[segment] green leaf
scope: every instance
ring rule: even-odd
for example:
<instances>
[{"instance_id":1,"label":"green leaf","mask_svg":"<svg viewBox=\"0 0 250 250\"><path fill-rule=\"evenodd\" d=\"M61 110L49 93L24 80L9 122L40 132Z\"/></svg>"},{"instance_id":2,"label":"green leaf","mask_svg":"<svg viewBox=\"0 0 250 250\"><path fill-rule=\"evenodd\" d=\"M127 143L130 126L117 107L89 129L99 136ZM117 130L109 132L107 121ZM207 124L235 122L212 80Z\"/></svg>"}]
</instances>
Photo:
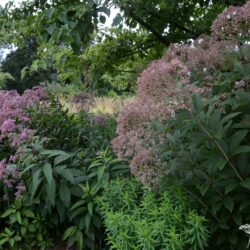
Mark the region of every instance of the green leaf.
<instances>
[{"instance_id":1,"label":"green leaf","mask_svg":"<svg viewBox=\"0 0 250 250\"><path fill-rule=\"evenodd\" d=\"M238 182L236 181L231 181L230 184L228 184L226 185L225 194L227 194L232 191L238 186Z\"/></svg>"},{"instance_id":2,"label":"green leaf","mask_svg":"<svg viewBox=\"0 0 250 250\"><path fill-rule=\"evenodd\" d=\"M101 181L106 167L104 166L99 168L98 167L97 174L97 180L100 182Z\"/></svg>"},{"instance_id":3,"label":"green leaf","mask_svg":"<svg viewBox=\"0 0 250 250\"><path fill-rule=\"evenodd\" d=\"M56 23L52 23L54 24L49 25L47 29L46 29L49 34L52 35L56 29L57 27Z\"/></svg>"},{"instance_id":4,"label":"green leaf","mask_svg":"<svg viewBox=\"0 0 250 250\"><path fill-rule=\"evenodd\" d=\"M250 200L246 200L242 201L242 202L240 206L240 210L239 208L240 211L244 210L244 209L249 207L250 205Z\"/></svg>"},{"instance_id":5,"label":"green leaf","mask_svg":"<svg viewBox=\"0 0 250 250\"><path fill-rule=\"evenodd\" d=\"M67 155L60 155L55 158L54 163L55 166L61 163L62 162L63 162L69 159L70 157L71 159L71 155L69 154Z\"/></svg>"},{"instance_id":6,"label":"green leaf","mask_svg":"<svg viewBox=\"0 0 250 250\"><path fill-rule=\"evenodd\" d=\"M89 232L90 225L91 219L91 217L89 213L85 216L85 219L86 231Z\"/></svg>"},{"instance_id":7,"label":"green leaf","mask_svg":"<svg viewBox=\"0 0 250 250\"><path fill-rule=\"evenodd\" d=\"M232 155L236 155L242 153L249 153L250 151L250 146L241 146L235 150Z\"/></svg>"},{"instance_id":8,"label":"green leaf","mask_svg":"<svg viewBox=\"0 0 250 250\"><path fill-rule=\"evenodd\" d=\"M241 185L246 188L249 189L250 189L250 178L246 178L242 183L241 181Z\"/></svg>"},{"instance_id":9,"label":"green leaf","mask_svg":"<svg viewBox=\"0 0 250 250\"><path fill-rule=\"evenodd\" d=\"M73 175L72 174L71 170L69 169L64 169L57 174L61 175L65 180L68 180L71 184L75 185L75 180Z\"/></svg>"},{"instance_id":10,"label":"green leaf","mask_svg":"<svg viewBox=\"0 0 250 250\"><path fill-rule=\"evenodd\" d=\"M241 112L237 112L235 113L231 113L228 115L227 115L221 119L221 123L223 124L227 122L237 116L241 114Z\"/></svg>"},{"instance_id":11,"label":"green leaf","mask_svg":"<svg viewBox=\"0 0 250 250\"><path fill-rule=\"evenodd\" d=\"M51 164L50 163L46 163L43 167L43 172L44 174L48 184L51 185L53 177L53 173Z\"/></svg>"},{"instance_id":12,"label":"green leaf","mask_svg":"<svg viewBox=\"0 0 250 250\"><path fill-rule=\"evenodd\" d=\"M86 202L86 200L80 200L74 204L71 208L70 210L73 210L77 208L78 207L83 206Z\"/></svg>"},{"instance_id":13,"label":"green leaf","mask_svg":"<svg viewBox=\"0 0 250 250\"><path fill-rule=\"evenodd\" d=\"M91 216L93 216L93 203L91 202L89 202L87 206L88 206L88 210Z\"/></svg>"},{"instance_id":14,"label":"green leaf","mask_svg":"<svg viewBox=\"0 0 250 250\"><path fill-rule=\"evenodd\" d=\"M22 220L21 215L19 210L16 214L16 218L19 224L21 225L22 224Z\"/></svg>"},{"instance_id":15,"label":"green leaf","mask_svg":"<svg viewBox=\"0 0 250 250\"><path fill-rule=\"evenodd\" d=\"M49 8L51 9L46 9L44 12L45 16L46 15L50 20L53 15L55 11L55 9L53 8Z\"/></svg>"},{"instance_id":16,"label":"green leaf","mask_svg":"<svg viewBox=\"0 0 250 250\"><path fill-rule=\"evenodd\" d=\"M32 179L32 193L31 198L33 198L36 192L38 187L42 180L40 177L41 171L43 170L39 169L33 174Z\"/></svg>"},{"instance_id":17,"label":"green leaf","mask_svg":"<svg viewBox=\"0 0 250 250\"><path fill-rule=\"evenodd\" d=\"M69 208L71 199L71 192L68 186L65 182L63 182L60 184L59 191L59 195L60 199L64 202L66 207Z\"/></svg>"},{"instance_id":18,"label":"green leaf","mask_svg":"<svg viewBox=\"0 0 250 250\"><path fill-rule=\"evenodd\" d=\"M30 218L34 218L35 216L35 215L31 210L27 209L23 210L22 209L22 214L26 217Z\"/></svg>"},{"instance_id":19,"label":"green leaf","mask_svg":"<svg viewBox=\"0 0 250 250\"><path fill-rule=\"evenodd\" d=\"M7 209L1 216L1 218L5 218L9 216L9 215L14 213L17 211L13 209Z\"/></svg>"},{"instance_id":20,"label":"green leaf","mask_svg":"<svg viewBox=\"0 0 250 250\"><path fill-rule=\"evenodd\" d=\"M238 131L235 133L234 134L232 137L230 144L230 152L234 152L239 146L240 144L245 138L248 133L248 130L241 130L239 131Z\"/></svg>"},{"instance_id":21,"label":"green leaf","mask_svg":"<svg viewBox=\"0 0 250 250\"><path fill-rule=\"evenodd\" d=\"M76 238L77 244L79 250L83 249L83 242L84 244L83 236L82 232L78 230L76 234Z\"/></svg>"},{"instance_id":22,"label":"green leaf","mask_svg":"<svg viewBox=\"0 0 250 250\"><path fill-rule=\"evenodd\" d=\"M70 227L64 232L63 237L62 239L65 240L71 236L74 235L77 229L75 226L71 226L73 227Z\"/></svg>"},{"instance_id":23,"label":"green leaf","mask_svg":"<svg viewBox=\"0 0 250 250\"><path fill-rule=\"evenodd\" d=\"M233 211L234 203L233 199L230 197L225 197L224 201L223 202L224 206L230 211L228 212L232 212Z\"/></svg>"},{"instance_id":24,"label":"green leaf","mask_svg":"<svg viewBox=\"0 0 250 250\"><path fill-rule=\"evenodd\" d=\"M233 216L232 215L234 221L238 226L242 225L242 217L241 213L237 212L238 213L234 213Z\"/></svg>"},{"instance_id":25,"label":"green leaf","mask_svg":"<svg viewBox=\"0 0 250 250\"><path fill-rule=\"evenodd\" d=\"M55 206L56 189L56 183L54 178L53 177L51 183L46 185L47 192L47 196L52 206Z\"/></svg>"}]
</instances>

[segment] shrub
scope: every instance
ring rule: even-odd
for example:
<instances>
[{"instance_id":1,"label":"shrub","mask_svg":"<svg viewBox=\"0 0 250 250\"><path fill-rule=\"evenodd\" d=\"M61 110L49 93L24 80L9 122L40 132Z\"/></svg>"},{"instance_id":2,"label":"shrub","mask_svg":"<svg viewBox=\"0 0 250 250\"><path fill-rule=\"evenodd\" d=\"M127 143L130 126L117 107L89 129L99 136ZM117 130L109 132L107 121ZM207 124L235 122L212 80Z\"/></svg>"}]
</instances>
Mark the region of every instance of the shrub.
<instances>
[{"instance_id":1,"label":"shrub","mask_svg":"<svg viewBox=\"0 0 250 250\"><path fill-rule=\"evenodd\" d=\"M163 120L174 115L180 109L190 109L190 94L195 93L201 94L203 98L209 98L214 94L230 93L235 87L244 85L249 90L250 69L249 56L249 14L250 2L248 1L245 6L239 7L231 7L223 12L214 23L211 30L212 32L211 36L202 36L195 41L192 45L172 44L163 58L150 64L150 66L142 73L137 82L137 98L132 102L126 105L118 119L117 134L119 135L113 141L113 148L118 156L129 160L132 172L136 176L142 181L155 183L160 175L159 170L159 158L154 150L155 146L165 140L164 134L159 133L155 128L161 125Z\"/></svg>"},{"instance_id":2,"label":"shrub","mask_svg":"<svg viewBox=\"0 0 250 250\"><path fill-rule=\"evenodd\" d=\"M85 152L86 157L90 157L95 156L96 152L110 146L110 141L115 137L115 129L116 123L115 118L109 115L95 115L82 111L77 114L72 114L66 109L61 104L54 96L51 100L30 110L29 114L31 118L29 125L35 131L35 135L46 139L46 149L58 149L72 152L79 149Z\"/></svg>"},{"instance_id":3,"label":"shrub","mask_svg":"<svg viewBox=\"0 0 250 250\"><path fill-rule=\"evenodd\" d=\"M172 121L168 120L165 127L167 139L163 145L160 152L162 164L162 173L167 173L168 178L176 180L178 184L184 186L187 192L196 200L200 207L202 213L206 218L210 218L210 227L214 238L211 242L212 249L243 249L247 244L247 238L239 230L239 226L247 223L250 218L249 211L250 201L248 197L250 185L249 184L249 165L250 161L249 156L250 148L248 144L250 128L249 123L250 94L242 90L235 92L223 102L216 98L206 101L202 101L198 96L194 97L193 108L190 112L185 111L180 112Z\"/></svg>"},{"instance_id":4,"label":"shrub","mask_svg":"<svg viewBox=\"0 0 250 250\"><path fill-rule=\"evenodd\" d=\"M103 217L107 228L107 239L112 249L165 249L203 249L207 245L208 233L205 223L205 219L189 208L188 201L183 193L178 189L162 193L158 195L144 187L133 179L119 179L110 183L107 187L100 201L102 208Z\"/></svg>"}]
</instances>

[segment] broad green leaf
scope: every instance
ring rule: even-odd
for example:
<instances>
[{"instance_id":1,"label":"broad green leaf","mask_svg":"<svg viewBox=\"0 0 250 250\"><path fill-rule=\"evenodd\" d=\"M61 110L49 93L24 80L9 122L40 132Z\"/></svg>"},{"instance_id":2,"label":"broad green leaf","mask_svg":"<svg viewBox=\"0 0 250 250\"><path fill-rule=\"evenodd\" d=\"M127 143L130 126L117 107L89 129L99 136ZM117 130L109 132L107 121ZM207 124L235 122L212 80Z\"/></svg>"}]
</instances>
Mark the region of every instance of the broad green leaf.
<instances>
[{"instance_id":1,"label":"broad green leaf","mask_svg":"<svg viewBox=\"0 0 250 250\"><path fill-rule=\"evenodd\" d=\"M225 197L224 201L223 202L224 206L231 212L233 211L234 203L233 199L230 197Z\"/></svg>"},{"instance_id":2,"label":"broad green leaf","mask_svg":"<svg viewBox=\"0 0 250 250\"><path fill-rule=\"evenodd\" d=\"M90 202L88 204L88 210L91 216L93 216L93 204L94 203Z\"/></svg>"},{"instance_id":3,"label":"broad green leaf","mask_svg":"<svg viewBox=\"0 0 250 250\"><path fill-rule=\"evenodd\" d=\"M69 154L67 155L58 155L54 160L54 165L56 166L62 162L63 162L69 159L70 157L71 159L71 155Z\"/></svg>"},{"instance_id":4,"label":"broad green leaf","mask_svg":"<svg viewBox=\"0 0 250 250\"><path fill-rule=\"evenodd\" d=\"M248 189L250 189L250 178L246 178L243 182L240 183L242 186Z\"/></svg>"},{"instance_id":5,"label":"broad green leaf","mask_svg":"<svg viewBox=\"0 0 250 250\"><path fill-rule=\"evenodd\" d=\"M246 200L242 201L242 202L240 206L240 210L239 208L240 211L244 210L244 209L249 207L250 205L250 200Z\"/></svg>"},{"instance_id":6,"label":"broad green leaf","mask_svg":"<svg viewBox=\"0 0 250 250\"><path fill-rule=\"evenodd\" d=\"M231 183L226 185L225 194L227 194L232 191L238 186L238 182L236 181L231 181L233 182L229 182Z\"/></svg>"},{"instance_id":7,"label":"broad green leaf","mask_svg":"<svg viewBox=\"0 0 250 250\"><path fill-rule=\"evenodd\" d=\"M56 189L56 183L54 178L52 178L50 185L49 182L46 186L47 192L47 196L52 206L55 206Z\"/></svg>"},{"instance_id":8,"label":"broad green leaf","mask_svg":"<svg viewBox=\"0 0 250 250\"><path fill-rule=\"evenodd\" d=\"M50 9L46 9L44 12L45 16L46 15L50 20L51 18L55 12L55 9L53 8L48 8Z\"/></svg>"},{"instance_id":9,"label":"broad green leaf","mask_svg":"<svg viewBox=\"0 0 250 250\"><path fill-rule=\"evenodd\" d=\"M234 152L239 146L240 144L245 138L248 133L248 130L242 130L238 131L233 135L231 140L230 143L230 152Z\"/></svg>"},{"instance_id":10,"label":"broad green leaf","mask_svg":"<svg viewBox=\"0 0 250 250\"><path fill-rule=\"evenodd\" d=\"M42 171L43 170L39 169L32 175L32 193L31 198L33 198L36 192L38 187L42 180L40 177L40 175Z\"/></svg>"},{"instance_id":11,"label":"broad green leaf","mask_svg":"<svg viewBox=\"0 0 250 250\"><path fill-rule=\"evenodd\" d=\"M86 232L89 232L90 225L91 219L91 217L89 213L87 214L86 214L85 218Z\"/></svg>"},{"instance_id":12,"label":"broad green leaf","mask_svg":"<svg viewBox=\"0 0 250 250\"><path fill-rule=\"evenodd\" d=\"M78 247L79 250L84 249L83 247L84 241L82 232L78 230L76 234L76 238Z\"/></svg>"},{"instance_id":13,"label":"broad green leaf","mask_svg":"<svg viewBox=\"0 0 250 250\"><path fill-rule=\"evenodd\" d=\"M239 226L242 225L242 217L241 213L237 212L235 213L234 213L232 217L233 217L234 222Z\"/></svg>"},{"instance_id":14,"label":"broad green leaf","mask_svg":"<svg viewBox=\"0 0 250 250\"><path fill-rule=\"evenodd\" d=\"M1 216L1 218L5 218L9 216L9 215L14 213L17 211L14 209L7 209Z\"/></svg>"},{"instance_id":15,"label":"broad green leaf","mask_svg":"<svg viewBox=\"0 0 250 250\"><path fill-rule=\"evenodd\" d=\"M250 151L250 146L241 146L237 148L232 154L232 155L236 155L242 153L249 153Z\"/></svg>"},{"instance_id":16,"label":"broad green leaf","mask_svg":"<svg viewBox=\"0 0 250 250\"><path fill-rule=\"evenodd\" d=\"M97 173L97 180L100 182L102 179L104 172L106 168L105 166L98 168Z\"/></svg>"},{"instance_id":17,"label":"broad green leaf","mask_svg":"<svg viewBox=\"0 0 250 250\"><path fill-rule=\"evenodd\" d=\"M53 177L53 173L51 164L49 163L45 163L45 165L43 167L43 172L44 174L48 184L51 185Z\"/></svg>"},{"instance_id":18,"label":"broad green leaf","mask_svg":"<svg viewBox=\"0 0 250 250\"><path fill-rule=\"evenodd\" d=\"M73 235L74 235L77 230L77 227L75 226L71 226L73 227L70 227L64 232L63 237L62 239L65 240L69 237Z\"/></svg>"},{"instance_id":19,"label":"broad green leaf","mask_svg":"<svg viewBox=\"0 0 250 250\"><path fill-rule=\"evenodd\" d=\"M64 203L67 208L69 208L71 199L71 192L68 186L65 182L63 182L60 184L59 191L59 196L60 198Z\"/></svg>"},{"instance_id":20,"label":"broad green leaf","mask_svg":"<svg viewBox=\"0 0 250 250\"><path fill-rule=\"evenodd\" d=\"M70 183L74 185L75 184L74 175L73 177L72 173L70 169L64 169L57 174L61 175L66 181L67 179Z\"/></svg>"},{"instance_id":21,"label":"broad green leaf","mask_svg":"<svg viewBox=\"0 0 250 250\"><path fill-rule=\"evenodd\" d=\"M78 201L72 206L70 210L73 210L79 207L84 205L86 202L86 200L80 200Z\"/></svg>"},{"instance_id":22,"label":"broad green leaf","mask_svg":"<svg viewBox=\"0 0 250 250\"><path fill-rule=\"evenodd\" d=\"M26 217L30 218L34 218L35 216L35 215L31 210L27 209L23 210L22 209L22 214Z\"/></svg>"}]
</instances>

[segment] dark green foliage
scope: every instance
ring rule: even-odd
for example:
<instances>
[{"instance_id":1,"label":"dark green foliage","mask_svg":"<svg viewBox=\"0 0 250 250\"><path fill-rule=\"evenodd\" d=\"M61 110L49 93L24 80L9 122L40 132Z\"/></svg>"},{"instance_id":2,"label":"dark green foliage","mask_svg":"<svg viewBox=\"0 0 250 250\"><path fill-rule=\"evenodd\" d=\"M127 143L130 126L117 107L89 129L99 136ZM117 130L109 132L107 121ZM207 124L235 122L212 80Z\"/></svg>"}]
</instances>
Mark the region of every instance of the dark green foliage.
<instances>
[{"instance_id":1,"label":"dark green foliage","mask_svg":"<svg viewBox=\"0 0 250 250\"><path fill-rule=\"evenodd\" d=\"M247 237L239 230L239 226L247 223L250 218L249 210L250 202L249 197L250 155L249 138L250 126L250 93L242 90L233 92L222 102L219 96L207 101L203 101L197 96L193 96L193 107L191 111L180 111L172 121L168 121L166 127L166 134L167 140L161 152L162 161L165 162L164 169L170 171L169 176L175 177L176 182L184 186L186 190L196 202L200 206L200 210L206 218L210 218L210 228L213 233L213 240L211 242L212 249L244 249L247 243Z\"/></svg>"},{"instance_id":2,"label":"dark green foliage","mask_svg":"<svg viewBox=\"0 0 250 250\"><path fill-rule=\"evenodd\" d=\"M41 82L45 82L46 80L50 80L52 72L51 70L40 70L31 74L26 74L26 78L22 79L21 72L24 67L30 67L33 61L37 59L37 55L36 54L37 50L37 46L35 40L28 40L24 46L13 51L8 54L6 58L2 61L1 66L1 71L12 74L10 75L15 79L8 79L5 84L7 90L15 89L21 93L27 89L40 84Z\"/></svg>"},{"instance_id":3,"label":"dark green foliage","mask_svg":"<svg viewBox=\"0 0 250 250\"><path fill-rule=\"evenodd\" d=\"M115 134L115 129L116 125L115 118L103 115L101 123L98 123L98 117L95 116L86 112L82 112L78 114L71 114L63 107L59 101L53 98L50 102L30 110L31 120L31 128L36 129L36 134L43 138L47 138L46 147L49 149L59 149L67 151L72 151L80 149L85 149L86 156L92 156L100 149L108 147Z\"/></svg>"},{"instance_id":4,"label":"dark green foliage","mask_svg":"<svg viewBox=\"0 0 250 250\"><path fill-rule=\"evenodd\" d=\"M90 88L97 90L102 93L106 93L111 90L112 90L119 94L126 92L134 92L136 85L136 81L139 74L150 61L161 56L164 46L160 46L157 42L153 40L147 32L140 31L138 32L122 29L123 30L113 28L100 35L101 42L88 48L81 57L84 65L85 84ZM105 39L103 42L103 35Z\"/></svg>"},{"instance_id":5,"label":"dark green foliage","mask_svg":"<svg viewBox=\"0 0 250 250\"><path fill-rule=\"evenodd\" d=\"M118 180L112 182L108 185L100 202L105 223L107 230L109 243L112 249L126 250L127 249L145 249L149 250L164 249L204 249L208 236L208 232L205 226L205 219L189 208L188 201L183 193L179 189L171 188L166 192L157 194L144 187L133 179Z\"/></svg>"},{"instance_id":6,"label":"dark green foliage","mask_svg":"<svg viewBox=\"0 0 250 250\"><path fill-rule=\"evenodd\" d=\"M25 203L29 204L31 210L41 215L52 228L59 227L54 233L61 236L66 229L63 239L68 241L69 247L76 242L80 250L85 246L89 249L102 249L104 237L103 236L103 227L96 201L97 197L101 194L103 189L111 179L128 172L128 167L124 162L113 158L108 151L100 152L99 156L93 159L89 165L85 164L83 154L79 153L68 153L58 150L45 150L39 141L22 150L22 161L23 177L28 185L28 190L24 197Z\"/></svg>"},{"instance_id":7,"label":"dark green foliage","mask_svg":"<svg viewBox=\"0 0 250 250\"><path fill-rule=\"evenodd\" d=\"M33 248L45 249L46 247L51 245L51 241L48 237L49 234L48 229L48 224L42 216L35 214L27 207L23 204L21 200L16 200L14 204L13 204L1 215L1 219L5 219L6 226L0 234L0 249L4 249L1 247L8 245L8 249L16 249L15 247L17 243L22 243L20 244L25 245L25 249L35 249Z\"/></svg>"}]
</instances>

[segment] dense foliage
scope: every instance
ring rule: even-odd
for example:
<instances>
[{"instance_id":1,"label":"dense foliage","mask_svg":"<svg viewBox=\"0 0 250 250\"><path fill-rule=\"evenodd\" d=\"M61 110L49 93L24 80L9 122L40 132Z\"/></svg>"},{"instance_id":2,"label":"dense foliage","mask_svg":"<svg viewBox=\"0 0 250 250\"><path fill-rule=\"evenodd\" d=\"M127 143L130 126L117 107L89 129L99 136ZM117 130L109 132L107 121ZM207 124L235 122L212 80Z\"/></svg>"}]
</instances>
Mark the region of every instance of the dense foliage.
<instances>
[{"instance_id":1,"label":"dense foliage","mask_svg":"<svg viewBox=\"0 0 250 250\"><path fill-rule=\"evenodd\" d=\"M109 0L97 1L89 0L83 2L79 0L71 1L65 1L57 0L49 1L45 0L37 1L23 1L21 5L17 7L10 2L5 8L1 8L1 33L0 42L3 44L14 44L20 47L28 39L35 36L38 46L37 54L39 58L34 63L30 69L47 68L56 68L58 75L58 80L69 82L83 82L85 78L89 76L89 72L84 71L84 63L79 63L82 55L85 55L85 50L91 47L92 44L96 42L96 35L102 41L101 46L106 48L104 51L109 49L109 41L105 42L103 38L102 24L105 24L106 20L110 15L111 10L115 7L122 11L113 19L113 25L121 28L124 22L130 29L134 28L139 35L132 43L133 52L135 57L139 57L142 51L144 54L144 60L149 61L156 58L150 58L155 51L157 56L166 47L175 42L182 42L190 39L194 39L203 33L209 33L209 28L212 22L223 9L230 4L242 4L246 1L204 1L196 0L188 1L184 0L180 2L172 1L146 1L137 0L129 1ZM127 51L128 46L126 44L131 38L127 40L121 35L106 33L114 40L116 49L112 52L112 58L106 58L105 63L117 64L117 60L123 64L120 70L133 71L138 72L138 67L133 62L130 66L131 57L129 52L125 57L119 48L123 48L123 43ZM98 72L91 83L91 85L103 87L103 83L113 85L111 78L114 78L113 71L110 75L110 70L106 70L100 77ZM122 82L124 77L129 81L133 75L129 74L119 77L116 73L117 79L114 84L118 81ZM103 68L102 60L100 64L93 62L92 69L98 67L102 72ZM141 39L141 33L145 34L143 42L135 42ZM117 90L121 90L122 83L116 86Z\"/></svg>"},{"instance_id":2,"label":"dense foliage","mask_svg":"<svg viewBox=\"0 0 250 250\"><path fill-rule=\"evenodd\" d=\"M26 72L25 77L23 72L31 67L32 63L37 59L37 47L36 43L33 38L28 41L26 41L24 46L10 52L2 62L1 61L0 69L2 72L9 73L12 77L7 79L4 85L5 89L12 90L17 90L19 93L23 93L25 90L38 85L48 80L51 80L52 72L50 69L45 71L42 67L34 72L30 68L31 72Z\"/></svg>"},{"instance_id":3,"label":"dense foliage","mask_svg":"<svg viewBox=\"0 0 250 250\"><path fill-rule=\"evenodd\" d=\"M0 79L0 249L90 249L149 249L183 250L188 249L245 249L248 239L243 231L249 230L250 148L249 144L250 106L250 1L225 0L221 1L159 1L123 1L117 0L95 1L29 0L16 7L12 2L0 9L0 45L18 45L17 50L8 56L1 66ZM112 28L104 29L103 25L115 6L120 11L114 19ZM49 83L51 76L57 76L58 82ZM31 88L41 81L45 83ZM230 4L237 5L223 9Z\"/></svg>"},{"instance_id":4,"label":"dense foliage","mask_svg":"<svg viewBox=\"0 0 250 250\"><path fill-rule=\"evenodd\" d=\"M133 179L115 180L109 184L101 200L103 217L107 228L109 242L112 248L121 250L136 249L195 249L204 249L207 245L208 235L208 231L205 225L205 219L190 209L186 198L180 190L174 189L162 193L158 196L154 193L137 182Z\"/></svg>"},{"instance_id":5,"label":"dense foliage","mask_svg":"<svg viewBox=\"0 0 250 250\"><path fill-rule=\"evenodd\" d=\"M239 230L240 225L248 222L249 218L248 208L249 176L249 96L250 66L249 25L250 1L242 7L228 7L213 23L211 36L203 36L196 40L191 46L175 44L170 47L162 59L154 62L142 73L137 83L137 99L125 107L118 120L117 132L118 136L113 142L113 147L119 156L130 160L130 164L132 171L141 181L151 183L154 187L165 186L171 180L182 186L191 197L204 216L211 219L210 228L214 239L210 245L214 249L242 249L246 244L247 239Z\"/></svg>"}]
</instances>

